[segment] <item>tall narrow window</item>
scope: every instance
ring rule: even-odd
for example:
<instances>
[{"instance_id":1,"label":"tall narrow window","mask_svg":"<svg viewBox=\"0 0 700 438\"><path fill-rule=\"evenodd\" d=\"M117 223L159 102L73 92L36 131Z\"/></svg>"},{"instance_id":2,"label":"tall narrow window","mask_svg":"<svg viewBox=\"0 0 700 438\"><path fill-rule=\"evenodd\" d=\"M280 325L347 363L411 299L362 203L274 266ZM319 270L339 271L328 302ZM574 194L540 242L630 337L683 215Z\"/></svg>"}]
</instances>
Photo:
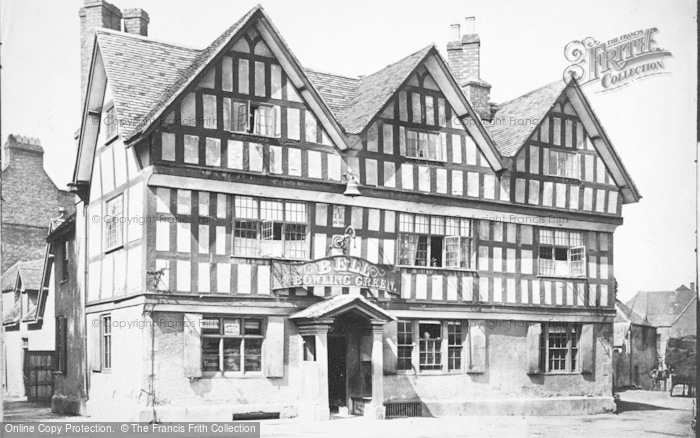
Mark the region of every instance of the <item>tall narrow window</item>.
<instances>
[{"instance_id":1,"label":"tall narrow window","mask_svg":"<svg viewBox=\"0 0 700 438\"><path fill-rule=\"evenodd\" d=\"M102 370L110 370L111 368L112 349L111 328L111 315L103 315L101 318L102 325L101 342L101 348Z\"/></svg>"},{"instance_id":2,"label":"tall narrow window","mask_svg":"<svg viewBox=\"0 0 700 438\"><path fill-rule=\"evenodd\" d=\"M63 316L56 316L56 333L55 331L56 338L55 346L56 348L55 353L56 371L62 373L66 374L66 357L67 353L66 336L66 318Z\"/></svg>"},{"instance_id":3,"label":"tall narrow window","mask_svg":"<svg viewBox=\"0 0 700 438\"><path fill-rule=\"evenodd\" d=\"M61 281L67 281L69 277L68 251L68 242L64 240L61 244L60 253L61 251Z\"/></svg>"},{"instance_id":4,"label":"tall narrow window","mask_svg":"<svg viewBox=\"0 0 700 438\"><path fill-rule=\"evenodd\" d=\"M105 222L104 227L104 237L105 247L107 251L120 247L123 243L123 195L120 195L106 202Z\"/></svg>"},{"instance_id":5,"label":"tall narrow window","mask_svg":"<svg viewBox=\"0 0 700 438\"><path fill-rule=\"evenodd\" d=\"M461 370L462 366L462 323L451 321L447 322L448 338L448 370L450 371Z\"/></svg>"},{"instance_id":6,"label":"tall narrow window","mask_svg":"<svg viewBox=\"0 0 700 438\"><path fill-rule=\"evenodd\" d=\"M419 354L419 365L421 371L436 370L441 370L442 366L441 353L442 327L440 322L421 322L419 325L420 347Z\"/></svg>"},{"instance_id":7,"label":"tall narrow window","mask_svg":"<svg viewBox=\"0 0 700 438\"><path fill-rule=\"evenodd\" d=\"M540 368L546 372L578 372L579 363L578 356L579 351L578 347L581 334L581 324L543 324L542 331L540 337Z\"/></svg>"},{"instance_id":8,"label":"tall narrow window","mask_svg":"<svg viewBox=\"0 0 700 438\"><path fill-rule=\"evenodd\" d=\"M110 140L117 135L118 129L118 119L116 116L116 111L114 106L109 107L106 111L104 119L105 131L105 142Z\"/></svg>"},{"instance_id":9,"label":"tall narrow window","mask_svg":"<svg viewBox=\"0 0 700 438\"><path fill-rule=\"evenodd\" d=\"M412 370L413 333L412 322L408 321L398 321L397 326L397 370Z\"/></svg>"}]
</instances>

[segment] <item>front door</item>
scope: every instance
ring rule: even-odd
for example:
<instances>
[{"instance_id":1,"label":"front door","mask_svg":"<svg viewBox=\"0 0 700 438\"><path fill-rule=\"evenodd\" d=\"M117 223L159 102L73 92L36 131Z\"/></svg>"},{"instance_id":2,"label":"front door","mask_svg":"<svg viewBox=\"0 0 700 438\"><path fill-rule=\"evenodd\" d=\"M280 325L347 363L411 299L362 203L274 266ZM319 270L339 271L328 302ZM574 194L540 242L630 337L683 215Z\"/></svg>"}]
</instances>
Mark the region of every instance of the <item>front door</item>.
<instances>
[{"instance_id":1,"label":"front door","mask_svg":"<svg viewBox=\"0 0 700 438\"><path fill-rule=\"evenodd\" d=\"M345 337L334 337L328 337L328 374L329 404L331 412L338 412L338 408L346 406L347 394L346 363L346 341Z\"/></svg>"}]
</instances>

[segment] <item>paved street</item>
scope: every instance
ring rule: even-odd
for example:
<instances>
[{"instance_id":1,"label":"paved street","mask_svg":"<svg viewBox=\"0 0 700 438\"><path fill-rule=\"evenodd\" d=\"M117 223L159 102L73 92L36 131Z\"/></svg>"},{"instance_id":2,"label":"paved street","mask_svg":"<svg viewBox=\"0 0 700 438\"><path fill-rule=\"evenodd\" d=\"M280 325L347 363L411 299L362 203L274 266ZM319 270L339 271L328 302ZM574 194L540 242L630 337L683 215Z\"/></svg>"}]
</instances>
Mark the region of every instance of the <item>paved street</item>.
<instances>
[{"instance_id":1,"label":"paved street","mask_svg":"<svg viewBox=\"0 0 700 438\"><path fill-rule=\"evenodd\" d=\"M343 418L321 423L302 423L294 419L288 420L263 421L261 427L263 437L306 437L311 436L340 438L347 437L380 438L402 437L548 437L596 437L603 436L619 438L630 437L634 438L659 436L670 437L694 437L690 427L692 408L692 398L670 397L667 392L627 391L621 394L620 413L591 416L547 417L516 417L508 416L417 418L394 419L385 421L371 421L360 418ZM83 419L75 417L63 417L50 413L49 405L14 401L6 404L6 421L95 421L95 419Z\"/></svg>"}]
</instances>

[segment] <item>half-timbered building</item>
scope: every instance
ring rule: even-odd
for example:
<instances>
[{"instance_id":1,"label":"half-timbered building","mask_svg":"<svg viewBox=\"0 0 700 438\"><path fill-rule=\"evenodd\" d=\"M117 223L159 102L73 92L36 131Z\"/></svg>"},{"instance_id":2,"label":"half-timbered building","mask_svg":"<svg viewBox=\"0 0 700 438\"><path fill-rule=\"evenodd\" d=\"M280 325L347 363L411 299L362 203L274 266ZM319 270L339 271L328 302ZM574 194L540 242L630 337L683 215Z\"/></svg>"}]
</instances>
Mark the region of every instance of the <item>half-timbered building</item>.
<instances>
[{"instance_id":1,"label":"half-timbered building","mask_svg":"<svg viewBox=\"0 0 700 438\"><path fill-rule=\"evenodd\" d=\"M641 198L578 83L560 80L499 106L488 102L490 86L478 76L479 37L470 32L449 44L447 62L433 44L372 73L359 79L321 72L302 67L261 6L253 9L201 51L146 38L148 15L137 9L123 13L126 32L112 30L118 10L105 2L90 0L82 11L85 48L90 50L78 151L72 186L83 202L75 223L81 246L77 271L88 273L79 281L86 298L89 412L134 413L139 419L169 421L187 418L226 420L255 415L327 419L334 410L381 418L387 415L538 414L596 413L612 409L613 287L613 232L622 222L622 206Z\"/></svg>"}]
</instances>

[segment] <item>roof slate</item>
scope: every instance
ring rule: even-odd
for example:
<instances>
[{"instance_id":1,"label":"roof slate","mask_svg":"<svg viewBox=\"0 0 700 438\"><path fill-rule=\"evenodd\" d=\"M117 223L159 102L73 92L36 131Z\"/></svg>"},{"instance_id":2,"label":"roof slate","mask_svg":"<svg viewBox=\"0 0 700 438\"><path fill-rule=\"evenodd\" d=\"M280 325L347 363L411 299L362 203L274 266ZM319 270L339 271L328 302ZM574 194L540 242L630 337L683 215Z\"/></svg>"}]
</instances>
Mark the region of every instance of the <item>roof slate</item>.
<instances>
[{"instance_id":1,"label":"roof slate","mask_svg":"<svg viewBox=\"0 0 700 438\"><path fill-rule=\"evenodd\" d=\"M552 107L567 85L564 81L558 80L512 100L498 105L492 123L485 123L486 128L496 145L501 155L505 157L511 157L515 155L536 127L528 121L536 120L538 124Z\"/></svg>"},{"instance_id":2,"label":"roof slate","mask_svg":"<svg viewBox=\"0 0 700 438\"><path fill-rule=\"evenodd\" d=\"M641 291L636 294L633 299L627 302L628 307L639 315L647 319L651 325L658 327L671 326L679 314L685 309L688 304L695 296L696 292L683 286L674 291Z\"/></svg>"},{"instance_id":3,"label":"roof slate","mask_svg":"<svg viewBox=\"0 0 700 438\"><path fill-rule=\"evenodd\" d=\"M652 326L646 319L639 315L622 302L616 299L616 307L617 313L614 322L617 323L629 322L636 325Z\"/></svg>"},{"instance_id":4,"label":"roof slate","mask_svg":"<svg viewBox=\"0 0 700 438\"><path fill-rule=\"evenodd\" d=\"M99 29L96 33L98 42L113 94L113 98L123 137L128 139L138 126L148 119L148 114L166 98L166 92L177 82L187 75L187 67L191 65L199 51L159 42L135 35L103 29Z\"/></svg>"},{"instance_id":5,"label":"roof slate","mask_svg":"<svg viewBox=\"0 0 700 438\"><path fill-rule=\"evenodd\" d=\"M23 288L26 290L38 290L40 289L44 258L30 261L20 261L16 263L5 272L2 277L2 292L13 290L16 284L17 278L19 276L21 280Z\"/></svg>"},{"instance_id":6,"label":"roof slate","mask_svg":"<svg viewBox=\"0 0 700 438\"><path fill-rule=\"evenodd\" d=\"M337 114L347 107L356 93L360 83L360 78L352 78L313 70L307 68L305 71L309 79L313 84L330 109Z\"/></svg>"}]
</instances>

